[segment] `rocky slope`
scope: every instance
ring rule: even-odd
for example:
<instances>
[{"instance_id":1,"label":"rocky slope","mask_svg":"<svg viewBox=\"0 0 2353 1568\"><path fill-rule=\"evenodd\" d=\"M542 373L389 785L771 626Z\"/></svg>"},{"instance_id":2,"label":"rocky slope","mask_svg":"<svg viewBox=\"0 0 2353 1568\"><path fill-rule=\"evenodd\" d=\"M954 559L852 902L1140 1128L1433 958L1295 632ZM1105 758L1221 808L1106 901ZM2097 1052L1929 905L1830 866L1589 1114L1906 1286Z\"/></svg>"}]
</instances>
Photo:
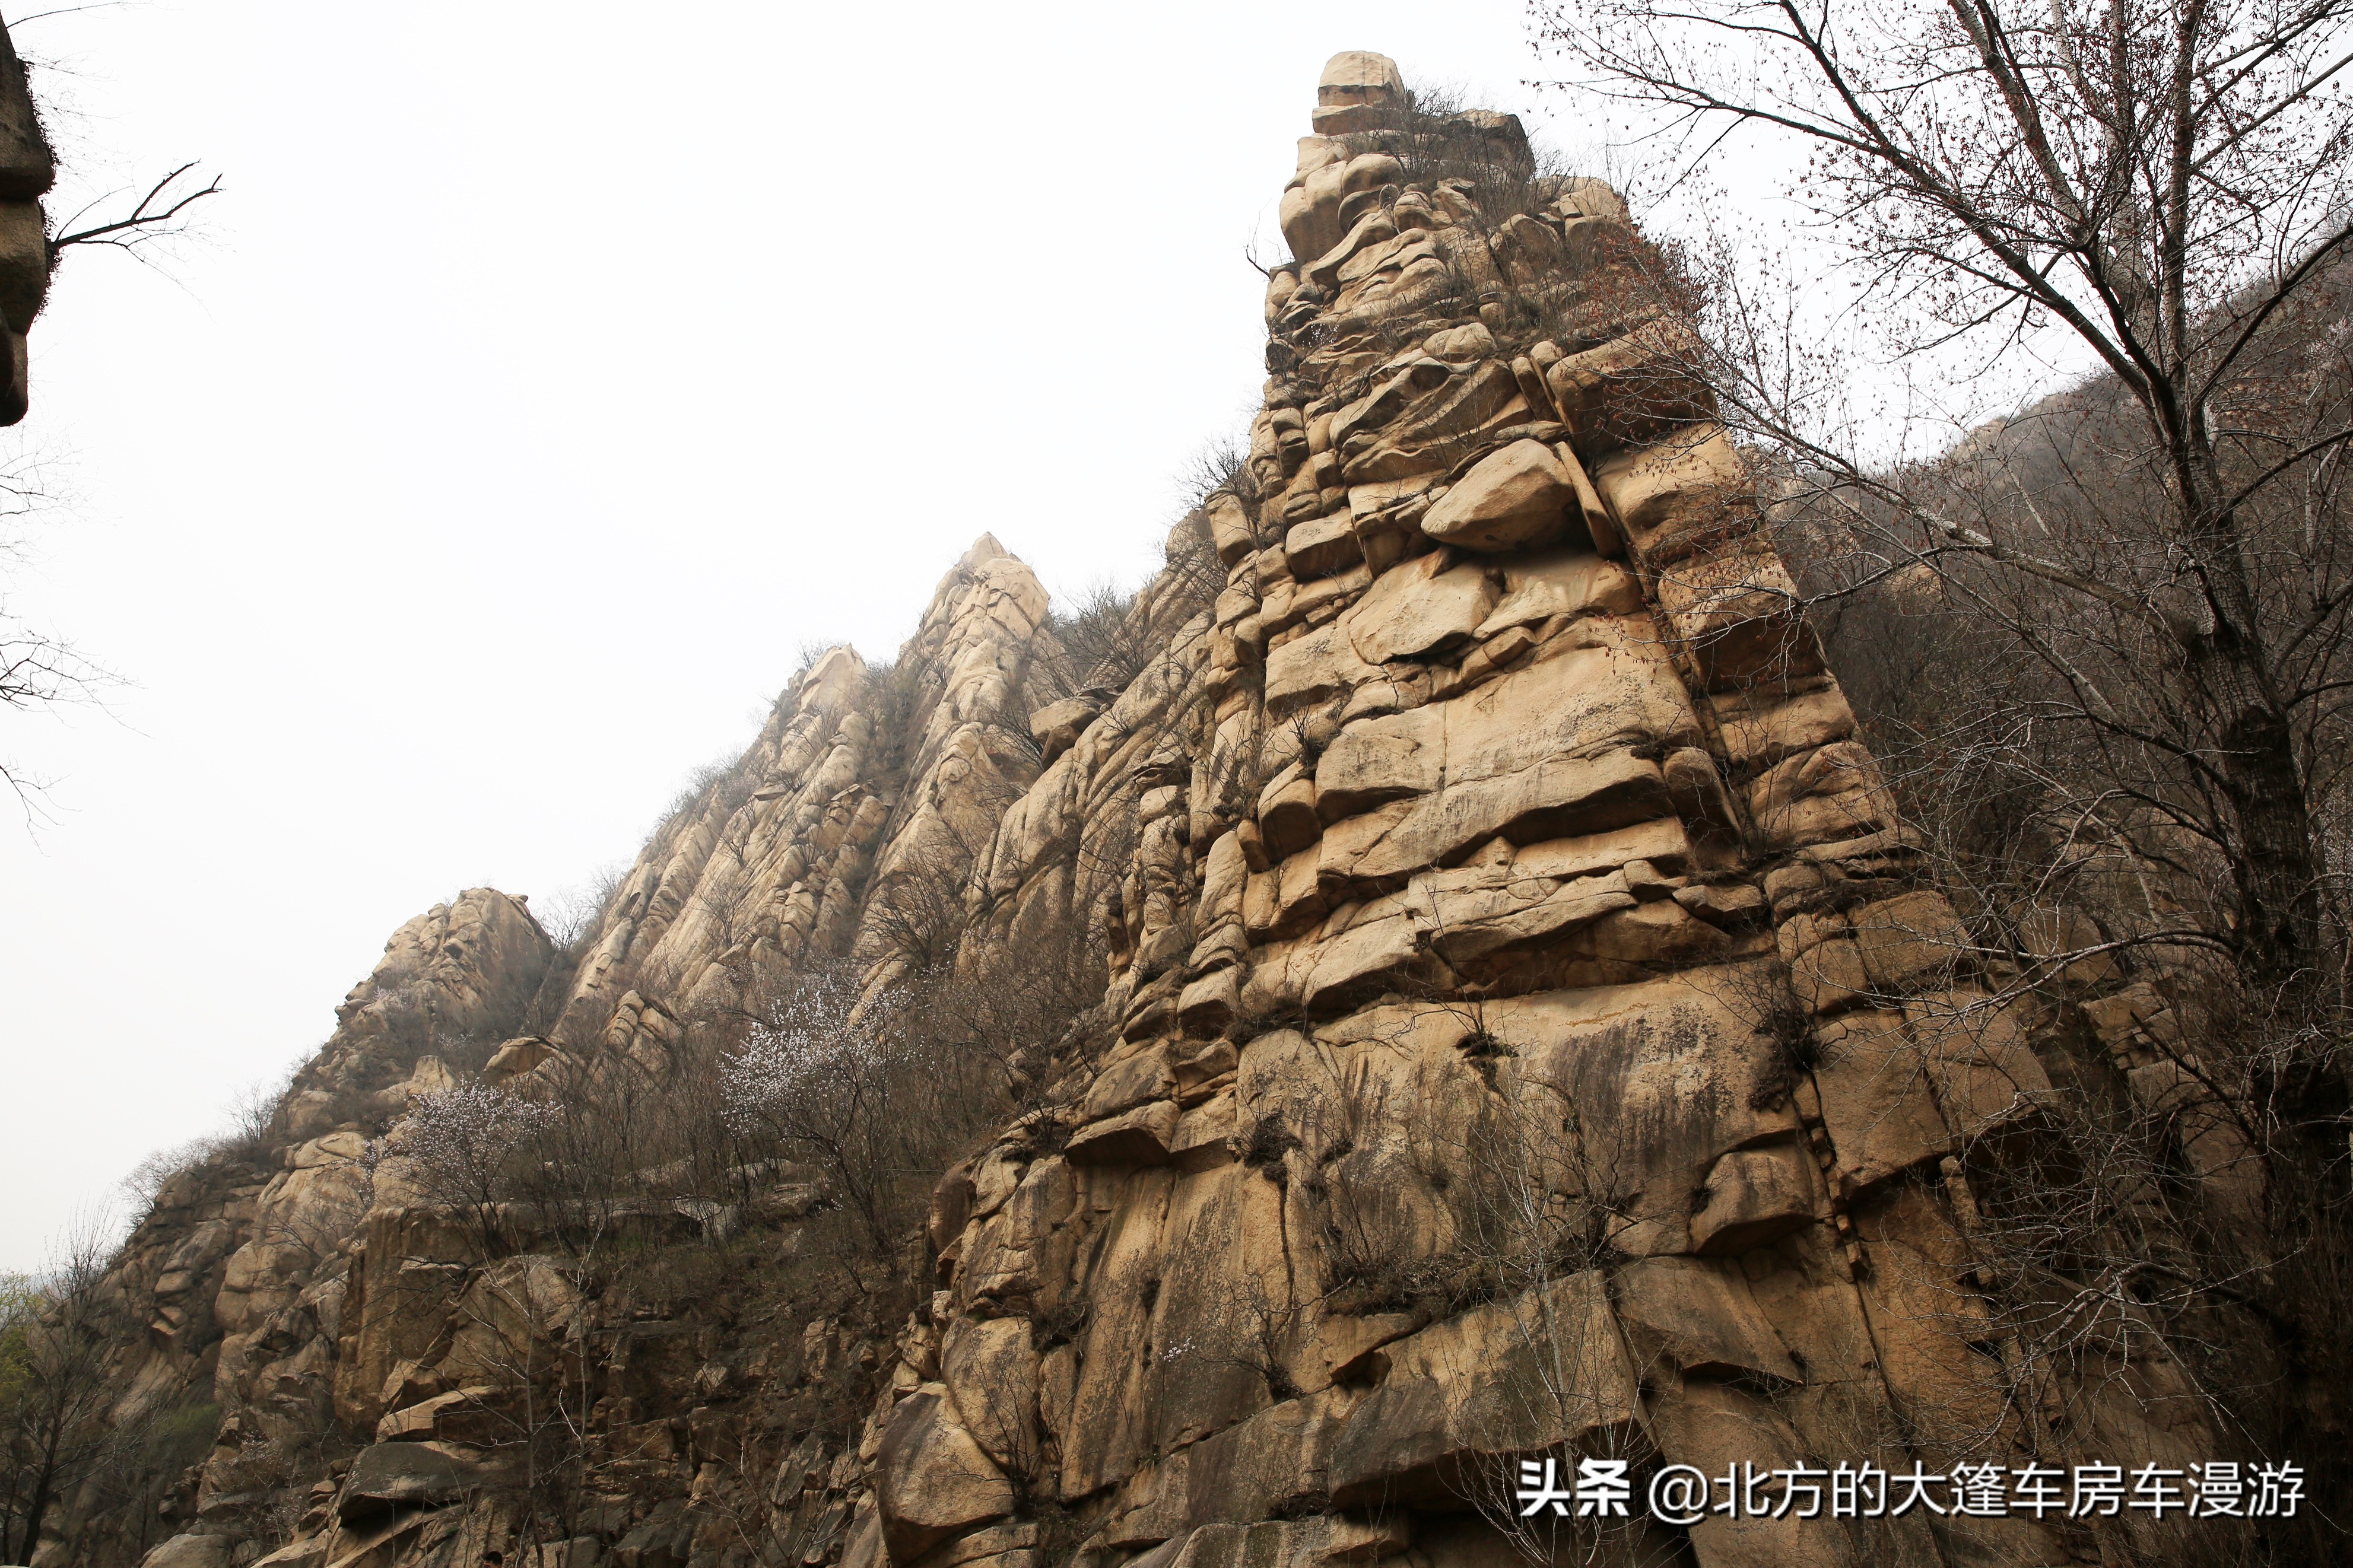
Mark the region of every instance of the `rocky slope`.
<instances>
[{"instance_id":1,"label":"rocky slope","mask_svg":"<svg viewBox=\"0 0 2353 1568\"><path fill-rule=\"evenodd\" d=\"M837 648L799 675L749 751L660 829L578 942L560 951L519 900L478 889L403 927L260 1140L175 1176L118 1260L108 1289L141 1334L115 1353L118 1427L216 1405L214 1446L132 1508L93 1481L35 1558L169 1568L370 1568L502 1561L642 1568L835 1563L1044 1568L1549 1559L1716 1564L2104 1561L2165 1542L2145 1521L1707 1519L1688 1528L1523 1521L1509 1494L1518 1457L1577 1452L1703 1468L2126 1455L2186 1464L2206 1435L2169 1409L2162 1349L2086 1340L2070 1368L2027 1367L1973 1304L1972 1186L2052 1090L2044 1016L1992 998L1911 852L1702 388L1682 372L1662 264L1599 184L1541 175L1512 117L1418 112L1382 57L1335 58L1281 213L1295 257L1270 279L1266 396L1242 463L1170 535L1169 562L1119 628L1149 656L1080 668L1031 571L985 537L956 563L892 667ZM632 1169L628 1201L486 1187L471 1211L432 1186L414 1106L638 1104L810 974L849 973L867 1020L903 995L1036 994L1074 951L1093 978L1002 1040L1001 1130L947 1151L925 1219L887 1258L828 1266L818 1228L850 1198L809 1161ZM2112 1053L2171 1025L2154 991L2113 973L2094 1013ZM607 1248L590 1268L575 1243L594 1204ZM2217 1184L2231 1159L2219 1126L2203 1149Z\"/></svg>"}]
</instances>

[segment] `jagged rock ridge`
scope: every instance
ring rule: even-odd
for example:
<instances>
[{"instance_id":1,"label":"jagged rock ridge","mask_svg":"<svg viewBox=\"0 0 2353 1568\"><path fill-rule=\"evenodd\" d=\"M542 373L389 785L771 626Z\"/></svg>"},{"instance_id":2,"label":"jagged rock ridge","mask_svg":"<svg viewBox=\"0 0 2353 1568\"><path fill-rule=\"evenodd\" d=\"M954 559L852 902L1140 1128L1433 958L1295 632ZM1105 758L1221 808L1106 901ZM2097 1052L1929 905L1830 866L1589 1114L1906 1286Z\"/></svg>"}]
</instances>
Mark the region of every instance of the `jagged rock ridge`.
<instances>
[{"instance_id":1,"label":"jagged rock ridge","mask_svg":"<svg viewBox=\"0 0 2353 1568\"><path fill-rule=\"evenodd\" d=\"M2050 1089L2029 1025L1950 963L1952 910L1922 874L1678 337L1658 265L1607 186L1542 174L1511 116L1422 114L1382 56L1335 57L1280 213L1295 260L1270 279L1266 395L1243 465L1171 534L1170 564L1128 613L1153 657L1074 675L1030 571L985 537L956 565L887 673L836 649L801 675L744 758L656 835L575 955L558 955L518 900L480 889L403 929L288 1100L274 1161L194 1172L165 1189L113 1276L151 1330L120 1368L119 1419L207 1387L226 1425L151 1566L467 1564L529 1545L542 1565L920 1564L1500 1563L1518 1554L1711 1563L2062 1562L2085 1543L2032 1519L1710 1520L1538 1540L1504 1496L1516 1458L1575 1450L1701 1466L2010 1458L2066 1423L2180 1463L2199 1435L2150 1420L2168 1365L2158 1352L2088 1366L2049 1406L2006 1407L1970 1308L1967 1142L2029 1118ZM694 1029L825 963L849 963L869 1005L917 977L1039 952L1075 929L1101 940L1100 997L1012 1067L1037 1103L944 1172L921 1240L913 1311L893 1335L859 1337L836 1318L757 1328L596 1298L529 1248L471 1258L370 1124L461 1081L534 1103L680 1071ZM487 1439L522 1394L489 1349L546 1341L580 1366L588 1486L552 1541ZM737 1205L621 1216L720 1237L759 1209L786 1231L828 1195L787 1182ZM249 1488L255 1454L323 1419L353 1452ZM859 1409L837 1430L776 1393L841 1386L857 1366ZM2158 1026L2156 999L2118 994L2119 1028ZM118 1556L149 1534L71 1521ZM477 1042L478 1067L426 1046Z\"/></svg>"}]
</instances>

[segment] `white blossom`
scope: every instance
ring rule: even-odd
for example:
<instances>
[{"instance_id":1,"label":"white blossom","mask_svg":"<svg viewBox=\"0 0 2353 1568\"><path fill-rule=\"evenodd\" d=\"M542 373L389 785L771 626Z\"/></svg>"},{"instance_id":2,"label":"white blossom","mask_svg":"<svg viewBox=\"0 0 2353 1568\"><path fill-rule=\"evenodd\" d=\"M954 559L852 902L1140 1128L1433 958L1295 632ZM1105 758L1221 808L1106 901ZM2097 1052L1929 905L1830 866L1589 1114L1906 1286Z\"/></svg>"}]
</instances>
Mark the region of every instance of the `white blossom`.
<instances>
[{"instance_id":1,"label":"white blossom","mask_svg":"<svg viewBox=\"0 0 2353 1568\"><path fill-rule=\"evenodd\" d=\"M888 1064L902 1005L899 993L889 991L862 1003L857 987L845 973L828 970L807 975L768 1016L752 1028L743 1050L723 1063L722 1084L728 1123L736 1131L748 1134L771 1122L778 1110L801 1109L848 1081L860 1079Z\"/></svg>"},{"instance_id":2,"label":"white blossom","mask_svg":"<svg viewBox=\"0 0 2353 1568\"><path fill-rule=\"evenodd\" d=\"M479 1083L464 1083L421 1096L414 1103L402 1130L402 1148L434 1185L479 1194L512 1152L553 1118L554 1109Z\"/></svg>"}]
</instances>

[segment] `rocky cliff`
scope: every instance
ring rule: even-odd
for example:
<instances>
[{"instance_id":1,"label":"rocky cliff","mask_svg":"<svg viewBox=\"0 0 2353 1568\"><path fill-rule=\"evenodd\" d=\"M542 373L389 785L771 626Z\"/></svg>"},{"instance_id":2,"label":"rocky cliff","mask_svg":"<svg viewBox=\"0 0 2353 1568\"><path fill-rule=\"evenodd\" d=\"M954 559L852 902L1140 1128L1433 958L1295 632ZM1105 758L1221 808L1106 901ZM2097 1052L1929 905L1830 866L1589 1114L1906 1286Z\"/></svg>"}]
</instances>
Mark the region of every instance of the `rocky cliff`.
<instances>
[{"instance_id":1,"label":"rocky cliff","mask_svg":"<svg viewBox=\"0 0 2353 1568\"><path fill-rule=\"evenodd\" d=\"M2000 1179L2053 1089L2052 1016L1992 986L1910 847L1672 323L1673 269L1603 184L1543 174L1513 117L1417 106L1383 57L1335 57L1280 212L1293 257L1269 279L1266 393L1244 456L1170 532L1167 569L1117 615L1060 619L1028 567L984 537L955 566L892 665L836 648L797 676L753 745L665 824L585 931L554 941L520 900L478 889L403 927L262 1134L166 1183L104 1287L133 1336L112 1350L111 1421L161 1459L86 1483L35 1562L293 1568L818 1565L1030 1568L1591 1560L1710 1564L2061 1563L2167 1547L2162 1523L1965 1517L1527 1520L1511 1495L1521 1458L1581 1455L1700 1467L2197 1458L2207 1434L2172 1405L2168 1356L2129 1325L2032 1366L1977 1304L1973 1184ZM2109 1051L2170 1025L2154 991L2104 973ZM2222 1203L2227 1137L2201 1145Z\"/></svg>"}]
</instances>

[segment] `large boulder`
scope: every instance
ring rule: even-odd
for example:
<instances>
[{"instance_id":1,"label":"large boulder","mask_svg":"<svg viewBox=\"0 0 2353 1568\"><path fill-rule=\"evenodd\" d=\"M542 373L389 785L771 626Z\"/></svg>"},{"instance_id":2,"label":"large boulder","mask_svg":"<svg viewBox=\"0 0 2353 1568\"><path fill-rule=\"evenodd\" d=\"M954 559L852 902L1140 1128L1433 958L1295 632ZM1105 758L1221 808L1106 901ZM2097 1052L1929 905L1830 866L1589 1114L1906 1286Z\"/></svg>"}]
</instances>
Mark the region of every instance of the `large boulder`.
<instances>
[{"instance_id":1,"label":"large boulder","mask_svg":"<svg viewBox=\"0 0 2353 1568\"><path fill-rule=\"evenodd\" d=\"M1419 658L1467 641L1494 608L1497 595L1484 569L1475 564L1449 567L1448 552L1440 552L1408 562L1386 573L1342 618L1357 655L1369 664L1383 664L1397 658Z\"/></svg>"},{"instance_id":2,"label":"large boulder","mask_svg":"<svg viewBox=\"0 0 2353 1568\"><path fill-rule=\"evenodd\" d=\"M1330 1501L1342 1508L1458 1501L1514 1456L1556 1450L1632 1420L1638 1387L1599 1275L1588 1272L1551 1281L1511 1300L1482 1305L1384 1349L1388 1373L1348 1418L1334 1444L1329 1461Z\"/></svg>"},{"instance_id":3,"label":"large boulder","mask_svg":"<svg viewBox=\"0 0 2353 1568\"><path fill-rule=\"evenodd\" d=\"M1030 714L1029 732L1040 749L1042 763L1050 763L1070 748L1102 712L1103 701L1088 694L1051 702Z\"/></svg>"},{"instance_id":4,"label":"large boulder","mask_svg":"<svg viewBox=\"0 0 2353 1568\"><path fill-rule=\"evenodd\" d=\"M1712 1259L1669 1256L1637 1259L1619 1271L1612 1281L1620 1321L1646 1376L1661 1363L1685 1374L1731 1379L1757 1377L1789 1384L1803 1381L1801 1373L1751 1295L1747 1280L1734 1265Z\"/></svg>"},{"instance_id":5,"label":"large boulder","mask_svg":"<svg viewBox=\"0 0 2353 1568\"><path fill-rule=\"evenodd\" d=\"M955 1417L944 1386L929 1383L898 1405L883 1435L876 1463L878 1498L883 1539L892 1563L908 1563L942 1541L1010 1512L1015 1500L1008 1479Z\"/></svg>"},{"instance_id":6,"label":"large boulder","mask_svg":"<svg viewBox=\"0 0 2353 1568\"><path fill-rule=\"evenodd\" d=\"M1531 438L1512 442L1479 462L1430 509L1420 524L1427 534L1443 542L1480 552L1496 552L1520 550L1552 541L1565 530L1568 511L1577 504L1577 491L1566 466L1550 447Z\"/></svg>"},{"instance_id":7,"label":"large boulder","mask_svg":"<svg viewBox=\"0 0 2353 1568\"><path fill-rule=\"evenodd\" d=\"M1034 1469L1039 1457L1039 1356L1032 1345L1029 1320L1017 1318L958 1319L949 1328L941 1357L943 1381L962 1424L994 1461L1010 1470Z\"/></svg>"},{"instance_id":8,"label":"large boulder","mask_svg":"<svg viewBox=\"0 0 2353 1568\"><path fill-rule=\"evenodd\" d=\"M338 1515L346 1524L371 1519L400 1507L452 1501L480 1486L486 1478L483 1467L435 1442L380 1442L362 1450L353 1462L338 1505ZM192 1563L174 1568L196 1568Z\"/></svg>"},{"instance_id":9,"label":"large boulder","mask_svg":"<svg viewBox=\"0 0 2353 1568\"><path fill-rule=\"evenodd\" d=\"M1592 484L1632 548L1643 561L1673 561L1689 554L1705 542L1745 531L1756 524L1756 506L1746 468L1726 432L1719 425L1682 428L1656 445L1616 454L1591 470Z\"/></svg>"},{"instance_id":10,"label":"large boulder","mask_svg":"<svg viewBox=\"0 0 2353 1568\"><path fill-rule=\"evenodd\" d=\"M227 1536L184 1534L168 1539L149 1551L142 1562L141 1568L228 1568L232 1542Z\"/></svg>"},{"instance_id":11,"label":"large boulder","mask_svg":"<svg viewBox=\"0 0 2353 1568\"><path fill-rule=\"evenodd\" d=\"M1556 615L1576 616L1599 612L1614 616L1636 616L1645 609L1640 583L1625 566L1574 546L1514 559L1504 567L1504 595L1491 615L1472 633L1482 640L1512 626L1540 623Z\"/></svg>"},{"instance_id":12,"label":"large boulder","mask_svg":"<svg viewBox=\"0 0 2353 1568\"><path fill-rule=\"evenodd\" d=\"M1351 50L1335 54L1327 63L1318 87L1318 106L1313 115L1313 128L1318 136L1334 136L1377 128L1407 101L1407 93L1398 68L1391 58L1371 51Z\"/></svg>"},{"instance_id":13,"label":"large boulder","mask_svg":"<svg viewBox=\"0 0 2353 1568\"><path fill-rule=\"evenodd\" d=\"M1466 698L1357 722L1342 731L1317 763L1318 811L1329 823L1403 797L1411 802L1360 847L1348 839L1356 864L1342 871L1336 833L1325 838L1324 866L1332 879L1352 877L1376 882L1449 861L1499 832L1518 844L1620 828L1672 813L1666 779L1646 753L1658 740L1680 738L1693 723L1688 698L1659 649L1630 634L1607 632L1596 642L1501 677Z\"/></svg>"},{"instance_id":14,"label":"large boulder","mask_svg":"<svg viewBox=\"0 0 2353 1568\"><path fill-rule=\"evenodd\" d=\"M1706 348L1688 324L1672 318L1657 318L1616 340L1559 360L1545 374L1563 417L1575 433L1580 449L1596 454L1659 439L1676 426L1714 417L1715 404L1705 379ZM1580 235L1578 249L1610 249L1613 241ZM1622 237L1624 230L1612 223L1608 231Z\"/></svg>"},{"instance_id":15,"label":"large boulder","mask_svg":"<svg viewBox=\"0 0 2353 1568\"><path fill-rule=\"evenodd\" d=\"M1820 649L1803 616L1803 597L1778 552L1761 536L1747 536L1676 563L1657 577L1658 597L1676 642L1693 650L1711 687L1748 689L1820 670Z\"/></svg>"}]
</instances>

